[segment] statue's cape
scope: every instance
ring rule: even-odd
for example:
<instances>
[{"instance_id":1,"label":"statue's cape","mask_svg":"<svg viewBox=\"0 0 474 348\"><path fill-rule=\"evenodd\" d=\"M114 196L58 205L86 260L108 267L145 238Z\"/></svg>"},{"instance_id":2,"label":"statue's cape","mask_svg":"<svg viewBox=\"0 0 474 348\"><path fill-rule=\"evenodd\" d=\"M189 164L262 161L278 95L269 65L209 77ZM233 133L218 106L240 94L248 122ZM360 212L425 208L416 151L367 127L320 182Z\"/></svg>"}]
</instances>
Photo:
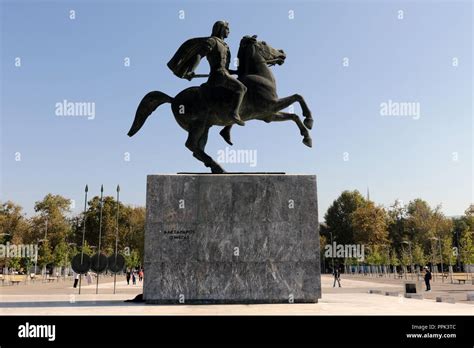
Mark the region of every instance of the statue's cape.
<instances>
[{"instance_id":1,"label":"statue's cape","mask_svg":"<svg viewBox=\"0 0 474 348\"><path fill-rule=\"evenodd\" d=\"M198 54L205 54L210 44L210 37L200 37L187 40L182 44L171 59L167 64L167 65L176 76L183 78L186 74L192 70L195 59Z\"/></svg>"}]
</instances>

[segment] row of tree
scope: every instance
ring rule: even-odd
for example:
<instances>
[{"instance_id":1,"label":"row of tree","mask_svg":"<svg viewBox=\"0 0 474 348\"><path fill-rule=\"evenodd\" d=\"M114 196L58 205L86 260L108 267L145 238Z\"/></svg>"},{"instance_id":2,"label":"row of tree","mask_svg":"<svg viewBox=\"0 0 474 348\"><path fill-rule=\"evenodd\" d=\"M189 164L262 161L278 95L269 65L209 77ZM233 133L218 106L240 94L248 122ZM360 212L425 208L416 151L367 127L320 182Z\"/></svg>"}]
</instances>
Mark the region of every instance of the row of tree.
<instances>
[{"instance_id":1,"label":"row of tree","mask_svg":"<svg viewBox=\"0 0 474 348\"><path fill-rule=\"evenodd\" d=\"M474 216L467 211L463 216L452 218L444 216L439 205L433 208L425 201L421 199L416 199L405 205L397 199L388 209L365 198L357 191L345 191L332 203L325 215L325 220L320 229L322 251L326 244L333 242L344 245L360 244L365 247L365 260L361 263L371 265L412 266L412 264L420 266L430 264L437 265L442 263L448 270L449 265L454 265L460 272L464 265L474 265L474 246L473 242ZM344 263L357 264L357 260L338 259L337 263Z\"/></svg>"},{"instance_id":2,"label":"row of tree","mask_svg":"<svg viewBox=\"0 0 474 348\"><path fill-rule=\"evenodd\" d=\"M8 268L18 270L30 270L34 264L39 270L47 266L49 270L53 267L68 267L73 256L80 252L84 226L85 222L85 237L84 252L90 255L96 252L99 244L99 232L101 199L97 196L88 201L85 217L83 213L75 216L71 215L71 200L59 195L48 194L40 201L36 202L34 207L35 215L29 218L22 212L22 207L10 201L0 204L0 244L7 245L38 245L38 251L37 256L0 258L0 268ZM118 251L125 256L128 267L138 267L142 263L143 255L145 216L145 209L141 207L133 207L119 203L112 197L107 196L103 198L101 252L110 255L114 253L117 228L117 209L119 209L118 232Z\"/></svg>"}]
</instances>

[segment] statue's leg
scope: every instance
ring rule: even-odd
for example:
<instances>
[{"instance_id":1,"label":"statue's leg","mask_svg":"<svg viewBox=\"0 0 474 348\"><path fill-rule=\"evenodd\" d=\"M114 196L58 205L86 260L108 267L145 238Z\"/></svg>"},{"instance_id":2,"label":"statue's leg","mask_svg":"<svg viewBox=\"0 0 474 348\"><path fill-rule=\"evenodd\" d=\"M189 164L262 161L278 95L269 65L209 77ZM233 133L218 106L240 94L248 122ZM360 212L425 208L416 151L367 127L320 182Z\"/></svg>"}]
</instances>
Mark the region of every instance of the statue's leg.
<instances>
[{"instance_id":1,"label":"statue's leg","mask_svg":"<svg viewBox=\"0 0 474 348\"><path fill-rule=\"evenodd\" d=\"M231 125L224 127L219 133L229 145L233 145L232 140L231 142L231 137L230 133L232 126L233 125Z\"/></svg>"},{"instance_id":2,"label":"statue's leg","mask_svg":"<svg viewBox=\"0 0 474 348\"><path fill-rule=\"evenodd\" d=\"M305 117L304 124L308 129L311 129L313 125L313 120L311 112L308 107L304 99L300 94L294 94L288 97L278 99L272 106L273 110L276 112L288 107L293 103L298 102L302 109L303 116Z\"/></svg>"},{"instance_id":3,"label":"statue's leg","mask_svg":"<svg viewBox=\"0 0 474 348\"><path fill-rule=\"evenodd\" d=\"M232 100L232 105L231 118L238 124L242 126L245 125L244 121L240 117L240 109L244 96L247 91L247 87L241 82L233 77L229 75L224 78L222 86L229 90L234 94Z\"/></svg>"},{"instance_id":4,"label":"statue's leg","mask_svg":"<svg viewBox=\"0 0 474 348\"><path fill-rule=\"evenodd\" d=\"M218 164L209 156L203 151L207 142L208 132L210 127L202 123L198 123L200 124L195 124L190 127L187 141L186 142L186 147L193 152L193 156L204 163L205 166L211 168L212 173L223 173L225 172L222 167Z\"/></svg>"},{"instance_id":5,"label":"statue's leg","mask_svg":"<svg viewBox=\"0 0 474 348\"><path fill-rule=\"evenodd\" d=\"M300 131L300 133L303 137L303 141L302 141L306 146L311 147L312 147L312 140L307 129L306 129L298 115L291 113L282 112L278 112L274 114L273 114L262 119L264 121L269 123L270 122L287 121L291 120L295 122L298 127Z\"/></svg>"}]
</instances>

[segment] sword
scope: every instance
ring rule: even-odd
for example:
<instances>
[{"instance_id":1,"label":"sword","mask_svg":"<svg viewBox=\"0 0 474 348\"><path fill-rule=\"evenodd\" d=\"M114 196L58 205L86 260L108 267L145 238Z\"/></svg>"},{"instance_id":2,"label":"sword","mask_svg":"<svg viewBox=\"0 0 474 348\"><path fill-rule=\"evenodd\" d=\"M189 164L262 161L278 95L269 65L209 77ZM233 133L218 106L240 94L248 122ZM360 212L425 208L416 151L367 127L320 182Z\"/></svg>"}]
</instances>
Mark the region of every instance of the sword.
<instances>
[{"instance_id":1,"label":"sword","mask_svg":"<svg viewBox=\"0 0 474 348\"><path fill-rule=\"evenodd\" d=\"M187 80L190 81L195 78L202 78L209 77L209 74L193 74L191 78L187 76L182 77Z\"/></svg>"}]
</instances>

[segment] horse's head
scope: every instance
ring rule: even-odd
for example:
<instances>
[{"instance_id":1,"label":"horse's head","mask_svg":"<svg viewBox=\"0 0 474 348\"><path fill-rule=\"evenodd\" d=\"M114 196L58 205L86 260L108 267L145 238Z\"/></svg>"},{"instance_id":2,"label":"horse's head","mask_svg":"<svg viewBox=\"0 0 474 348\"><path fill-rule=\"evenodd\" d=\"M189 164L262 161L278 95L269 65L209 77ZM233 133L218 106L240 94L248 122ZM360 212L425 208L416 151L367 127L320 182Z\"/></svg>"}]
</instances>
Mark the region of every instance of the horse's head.
<instances>
[{"instance_id":1,"label":"horse's head","mask_svg":"<svg viewBox=\"0 0 474 348\"><path fill-rule=\"evenodd\" d=\"M286 59L286 55L283 50L274 48L269 45L264 41L257 40L257 34L252 36L245 36L241 39L239 51L238 55L239 61L239 69L241 63L245 64L260 63L264 63L269 66L277 64L282 65ZM249 66L245 66L245 70L248 70Z\"/></svg>"}]
</instances>

